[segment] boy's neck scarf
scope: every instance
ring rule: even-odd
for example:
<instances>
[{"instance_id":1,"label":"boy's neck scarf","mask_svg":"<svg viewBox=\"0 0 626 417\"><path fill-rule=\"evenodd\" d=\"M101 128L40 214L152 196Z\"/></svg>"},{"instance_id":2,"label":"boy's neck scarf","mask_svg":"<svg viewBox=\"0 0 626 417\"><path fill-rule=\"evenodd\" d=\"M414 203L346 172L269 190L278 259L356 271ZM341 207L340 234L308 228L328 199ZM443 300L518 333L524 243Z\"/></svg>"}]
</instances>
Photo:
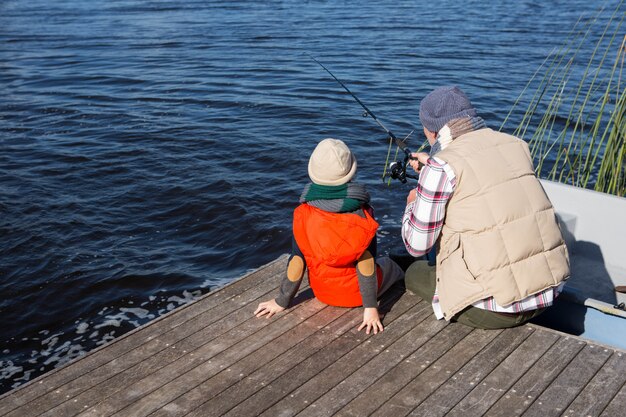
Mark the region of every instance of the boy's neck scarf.
<instances>
[{"instance_id":1,"label":"boy's neck scarf","mask_svg":"<svg viewBox=\"0 0 626 417\"><path fill-rule=\"evenodd\" d=\"M310 183L305 186L299 201L310 205L328 212L341 213L357 211L363 204L368 204L370 200L370 196L364 185L349 182L338 186L327 186Z\"/></svg>"},{"instance_id":2,"label":"boy's neck scarf","mask_svg":"<svg viewBox=\"0 0 626 417\"><path fill-rule=\"evenodd\" d=\"M481 117L476 116L472 117L471 116L450 120L438 133L437 140L433 146L431 147L430 156L434 155L439 151L444 149L456 138L470 132L487 127L484 121Z\"/></svg>"}]
</instances>

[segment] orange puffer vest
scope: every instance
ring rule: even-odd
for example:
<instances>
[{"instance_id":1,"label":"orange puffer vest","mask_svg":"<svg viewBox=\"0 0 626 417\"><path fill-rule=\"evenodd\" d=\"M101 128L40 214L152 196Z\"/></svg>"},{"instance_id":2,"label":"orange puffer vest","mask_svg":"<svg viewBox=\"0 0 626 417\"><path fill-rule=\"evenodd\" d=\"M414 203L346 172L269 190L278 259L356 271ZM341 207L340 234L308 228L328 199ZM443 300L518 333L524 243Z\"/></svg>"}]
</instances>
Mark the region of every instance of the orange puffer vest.
<instances>
[{"instance_id":1,"label":"orange puffer vest","mask_svg":"<svg viewBox=\"0 0 626 417\"><path fill-rule=\"evenodd\" d=\"M308 270L309 282L315 296L325 304L342 307L356 307L362 305L362 299L360 295L355 263L365 251L375 236L378 224L365 209L365 218L353 213L333 213L324 211L306 204L302 204L294 210L293 229L294 237L305 258Z\"/></svg>"}]
</instances>

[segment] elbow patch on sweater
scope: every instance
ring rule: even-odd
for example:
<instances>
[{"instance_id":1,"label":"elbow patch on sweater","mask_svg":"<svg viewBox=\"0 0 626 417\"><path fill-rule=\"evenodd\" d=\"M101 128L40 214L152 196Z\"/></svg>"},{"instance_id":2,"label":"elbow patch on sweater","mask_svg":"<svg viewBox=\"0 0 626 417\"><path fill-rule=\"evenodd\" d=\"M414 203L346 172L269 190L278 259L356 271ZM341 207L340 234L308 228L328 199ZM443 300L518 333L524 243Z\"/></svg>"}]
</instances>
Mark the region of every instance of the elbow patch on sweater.
<instances>
[{"instance_id":1,"label":"elbow patch on sweater","mask_svg":"<svg viewBox=\"0 0 626 417\"><path fill-rule=\"evenodd\" d=\"M365 276L372 276L375 272L375 261L373 257L370 252L366 250L359 259L357 263L357 268L360 273Z\"/></svg>"},{"instance_id":2,"label":"elbow patch on sweater","mask_svg":"<svg viewBox=\"0 0 626 417\"><path fill-rule=\"evenodd\" d=\"M302 258L296 255L297 256L293 256L289 262L287 269L287 277L290 281L294 282L299 281L302 277L304 273L304 263Z\"/></svg>"}]
</instances>

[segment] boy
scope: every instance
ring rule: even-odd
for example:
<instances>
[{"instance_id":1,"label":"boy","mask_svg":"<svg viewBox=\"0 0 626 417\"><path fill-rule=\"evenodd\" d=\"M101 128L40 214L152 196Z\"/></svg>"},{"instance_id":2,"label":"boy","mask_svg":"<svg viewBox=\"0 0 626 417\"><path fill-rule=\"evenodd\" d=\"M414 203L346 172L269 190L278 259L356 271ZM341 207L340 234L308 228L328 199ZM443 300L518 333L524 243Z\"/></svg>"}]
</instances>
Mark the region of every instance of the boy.
<instances>
[{"instance_id":1,"label":"boy","mask_svg":"<svg viewBox=\"0 0 626 417\"><path fill-rule=\"evenodd\" d=\"M298 290L305 272L308 267L310 285L316 297L325 304L341 307L352 307L363 306L363 321L357 330L366 329L367 335L372 331L376 334L383 329L377 307L377 298L394 283L404 278L403 270L386 256L375 261L376 251L376 232L378 224L373 217L373 211L369 204L370 197L364 186L350 182L356 172L357 160L342 140L328 138L321 141L311 155L308 166L308 173L312 182L305 187L300 199L301 204L295 209L293 219L293 243L286 274L281 284L279 296L272 300L260 303L254 314L258 317L269 317L287 308Z\"/></svg>"}]
</instances>

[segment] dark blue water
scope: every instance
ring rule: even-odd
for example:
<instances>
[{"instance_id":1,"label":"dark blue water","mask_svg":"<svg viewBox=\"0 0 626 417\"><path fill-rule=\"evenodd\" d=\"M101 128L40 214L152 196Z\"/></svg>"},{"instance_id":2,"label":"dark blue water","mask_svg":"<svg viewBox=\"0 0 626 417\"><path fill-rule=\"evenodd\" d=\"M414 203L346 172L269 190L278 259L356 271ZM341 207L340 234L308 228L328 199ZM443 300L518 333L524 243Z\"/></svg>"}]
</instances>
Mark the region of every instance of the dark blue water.
<instances>
[{"instance_id":1,"label":"dark blue water","mask_svg":"<svg viewBox=\"0 0 626 417\"><path fill-rule=\"evenodd\" d=\"M33 1L1 0L0 13L0 392L9 390L229 281L290 249L290 216L305 182L308 155L320 139L331 136L346 140L359 159L358 181L368 185L381 228L378 238L381 252L400 250L399 225L408 185L385 186L380 180L387 150L384 135L371 120L361 118L361 110L322 69L302 53L307 51L327 64L399 136L420 128L417 113L419 99L434 86L457 83L467 92L489 125L498 128L527 81L553 47L560 45L580 16L593 16L600 5L587 1L411 1L360 2L140 1ZM408 141L416 149L424 140L420 133ZM513 128L522 115L514 113L510 122Z\"/></svg>"}]
</instances>

